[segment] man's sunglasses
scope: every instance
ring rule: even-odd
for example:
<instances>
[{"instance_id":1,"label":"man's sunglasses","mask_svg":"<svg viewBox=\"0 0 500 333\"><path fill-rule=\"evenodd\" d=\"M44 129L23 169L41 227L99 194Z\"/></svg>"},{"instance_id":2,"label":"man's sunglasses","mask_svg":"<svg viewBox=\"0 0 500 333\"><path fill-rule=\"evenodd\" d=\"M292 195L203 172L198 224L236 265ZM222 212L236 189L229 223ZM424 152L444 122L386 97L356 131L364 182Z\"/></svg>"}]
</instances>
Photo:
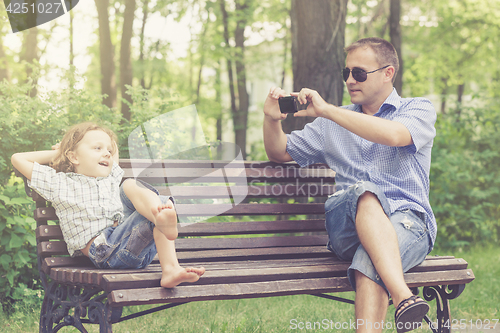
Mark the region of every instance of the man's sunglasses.
<instances>
[{"instance_id":1,"label":"man's sunglasses","mask_svg":"<svg viewBox=\"0 0 500 333\"><path fill-rule=\"evenodd\" d=\"M354 79L358 82L363 82L367 80L367 74L373 73L386 68L390 66L391 65L387 65L385 66L380 68L373 71L367 72L364 70L360 68L353 68L352 70L348 68L344 68L343 71L343 78L345 82L347 81L351 72Z\"/></svg>"}]
</instances>

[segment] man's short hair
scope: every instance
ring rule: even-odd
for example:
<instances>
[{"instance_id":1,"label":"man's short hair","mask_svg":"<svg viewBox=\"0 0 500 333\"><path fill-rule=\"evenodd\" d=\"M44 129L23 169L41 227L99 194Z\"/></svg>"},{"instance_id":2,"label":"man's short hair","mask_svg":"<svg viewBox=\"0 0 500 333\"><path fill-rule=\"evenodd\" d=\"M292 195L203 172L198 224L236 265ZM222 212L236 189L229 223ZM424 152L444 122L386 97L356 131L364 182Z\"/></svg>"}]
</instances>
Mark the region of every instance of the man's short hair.
<instances>
[{"instance_id":1,"label":"man's short hair","mask_svg":"<svg viewBox=\"0 0 500 333\"><path fill-rule=\"evenodd\" d=\"M376 60L380 66L390 65L395 68L395 72L393 78L393 83L399 68L399 60L398 55L393 45L389 42L384 39L376 37L371 37L358 40L344 49L347 54L356 49L361 48L365 48L370 47L374 52L376 56Z\"/></svg>"}]
</instances>

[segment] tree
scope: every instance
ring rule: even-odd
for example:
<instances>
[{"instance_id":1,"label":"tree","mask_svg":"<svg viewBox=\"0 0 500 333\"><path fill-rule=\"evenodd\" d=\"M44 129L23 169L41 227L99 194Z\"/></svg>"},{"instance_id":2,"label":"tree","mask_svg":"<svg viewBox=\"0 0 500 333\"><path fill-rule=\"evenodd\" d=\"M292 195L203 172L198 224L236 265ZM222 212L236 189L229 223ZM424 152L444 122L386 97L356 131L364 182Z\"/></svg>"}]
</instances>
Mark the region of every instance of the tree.
<instances>
[{"instance_id":1,"label":"tree","mask_svg":"<svg viewBox=\"0 0 500 333\"><path fill-rule=\"evenodd\" d=\"M407 46L412 56L405 58L407 70L405 76L405 87L410 87L413 95L421 95L435 92L441 95L441 112L445 112L451 115L460 114L464 94L474 94L479 92L485 96L495 93L491 88L496 86L495 74L500 70L497 59L498 51L497 43L500 38L499 20L500 12L497 6L489 6L486 0L452 0L439 2L427 1L415 1L411 10L414 14L406 16L401 22L405 22L405 37L414 42Z\"/></svg>"},{"instance_id":2,"label":"tree","mask_svg":"<svg viewBox=\"0 0 500 333\"><path fill-rule=\"evenodd\" d=\"M0 38L0 83L4 80L10 82L10 74L9 70L8 63L5 52L2 38Z\"/></svg>"},{"instance_id":3,"label":"tree","mask_svg":"<svg viewBox=\"0 0 500 333\"><path fill-rule=\"evenodd\" d=\"M235 143L241 150L242 155L245 160L246 156L246 135L248 118L249 96L246 87L246 73L244 56L245 48L244 44L245 40L244 32L246 27L249 23L252 10L254 4L252 0L238 0L235 4L235 9L234 18L236 25L234 32L234 37L235 47L231 48L230 39L229 14L226 9L226 5L225 0L219 0L224 30L223 31L226 50L227 64L231 102L231 110L235 135ZM237 96L234 86L234 82L233 65L236 69L237 91Z\"/></svg>"},{"instance_id":4,"label":"tree","mask_svg":"<svg viewBox=\"0 0 500 333\"><path fill-rule=\"evenodd\" d=\"M103 103L110 108L116 107L117 97L114 56L114 47L111 40L111 35L108 10L109 4L109 0L95 0L98 15L99 27L99 40L101 83L101 93L106 96L104 99Z\"/></svg>"},{"instance_id":5,"label":"tree","mask_svg":"<svg viewBox=\"0 0 500 333\"><path fill-rule=\"evenodd\" d=\"M133 103L130 95L126 93L127 91L127 86L132 86L133 74L131 56L131 42L133 34L133 28L134 16L136 5L136 0L125 0L125 9L123 15L123 24L120 53L120 80L121 96L122 100L121 105L121 112L124 118L125 119L130 121L131 117L130 108L129 104Z\"/></svg>"},{"instance_id":6,"label":"tree","mask_svg":"<svg viewBox=\"0 0 500 333\"><path fill-rule=\"evenodd\" d=\"M34 83L31 90L29 92L30 97L33 97L37 95L37 90L36 83L38 79L37 77L32 77L33 71L33 65L39 61L40 57L37 38L38 36L38 27L33 27L24 32L23 52L21 56L22 60L26 61L27 65L26 70L27 80L33 80Z\"/></svg>"},{"instance_id":7,"label":"tree","mask_svg":"<svg viewBox=\"0 0 500 333\"><path fill-rule=\"evenodd\" d=\"M292 56L294 83L294 91L298 91L305 87L316 90L327 102L337 105L342 104L343 84L341 72L344 65L344 40L347 6L347 0L317 0L313 1L301 0L292 0L291 14L292 30ZM282 123L285 132L303 128L306 123L313 119L289 117Z\"/></svg>"},{"instance_id":8,"label":"tree","mask_svg":"<svg viewBox=\"0 0 500 333\"><path fill-rule=\"evenodd\" d=\"M399 57L399 70L395 79L394 86L400 95L402 95L403 78L403 66L402 43L402 39L400 22L401 12L401 0L390 0L390 7L389 28L390 40L393 46L394 46Z\"/></svg>"}]
</instances>

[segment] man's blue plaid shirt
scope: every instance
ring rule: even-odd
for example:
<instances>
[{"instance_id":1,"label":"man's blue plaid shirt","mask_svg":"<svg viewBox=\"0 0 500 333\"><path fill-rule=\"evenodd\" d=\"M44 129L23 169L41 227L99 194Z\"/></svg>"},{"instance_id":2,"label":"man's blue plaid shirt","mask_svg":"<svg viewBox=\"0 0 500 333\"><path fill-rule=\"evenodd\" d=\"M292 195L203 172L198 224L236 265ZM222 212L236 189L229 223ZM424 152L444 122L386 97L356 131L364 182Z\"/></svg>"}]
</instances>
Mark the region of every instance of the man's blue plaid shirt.
<instances>
[{"instance_id":1,"label":"man's blue plaid shirt","mask_svg":"<svg viewBox=\"0 0 500 333\"><path fill-rule=\"evenodd\" d=\"M359 181L370 181L379 186L385 194L390 204L391 214L395 211L409 209L424 213L426 222L433 244L435 240L437 228L436 221L429 202L429 175L431 159L431 151L436 133L434 126L436 119L436 115L433 105L429 100L422 98L400 98L395 89L386 100L374 116L403 123L409 131L413 140L413 144L405 147L391 147L371 142L360 137L347 130L330 120L323 118L318 118L305 126L303 130L293 132L287 136L287 151L296 162L302 167L316 163L325 163L336 172L336 185L338 190L348 187ZM354 112L362 112L360 105L351 105L343 107Z\"/></svg>"}]
</instances>

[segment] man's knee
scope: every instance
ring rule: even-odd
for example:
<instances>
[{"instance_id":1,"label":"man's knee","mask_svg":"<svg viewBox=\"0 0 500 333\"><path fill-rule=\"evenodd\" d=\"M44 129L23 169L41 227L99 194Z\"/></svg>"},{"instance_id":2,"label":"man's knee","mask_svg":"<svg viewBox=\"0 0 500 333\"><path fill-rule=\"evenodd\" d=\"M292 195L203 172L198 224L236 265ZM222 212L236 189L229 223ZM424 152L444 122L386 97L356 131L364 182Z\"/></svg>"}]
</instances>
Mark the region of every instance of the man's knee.
<instances>
[{"instance_id":1,"label":"man's knee","mask_svg":"<svg viewBox=\"0 0 500 333\"><path fill-rule=\"evenodd\" d=\"M376 209L383 209L382 205L377 197L374 193L367 191L361 195L359 196L357 206L357 213L364 211L370 211Z\"/></svg>"},{"instance_id":2,"label":"man's knee","mask_svg":"<svg viewBox=\"0 0 500 333\"><path fill-rule=\"evenodd\" d=\"M375 202L379 204L380 206L380 203L377 197L374 193L367 191L365 192L359 196L358 201L358 208L359 206L359 205L363 205L369 203L373 203Z\"/></svg>"}]
</instances>

